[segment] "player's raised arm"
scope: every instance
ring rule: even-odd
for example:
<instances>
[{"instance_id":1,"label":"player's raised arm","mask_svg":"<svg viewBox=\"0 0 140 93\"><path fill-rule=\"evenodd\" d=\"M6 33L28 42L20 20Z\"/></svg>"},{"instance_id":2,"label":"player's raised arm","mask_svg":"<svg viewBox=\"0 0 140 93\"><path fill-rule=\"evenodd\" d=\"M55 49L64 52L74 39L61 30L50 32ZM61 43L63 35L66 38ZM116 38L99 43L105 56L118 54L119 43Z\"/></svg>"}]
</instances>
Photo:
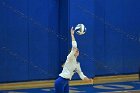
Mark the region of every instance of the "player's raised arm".
<instances>
[{"instance_id":1,"label":"player's raised arm","mask_svg":"<svg viewBox=\"0 0 140 93\"><path fill-rule=\"evenodd\" d=\"M77 48L77 43L74 36L75 31L74 30L72 26L71 30L71 34L72 44L72 48Z\"/></svg>"},{"instance_id":2,"label":"player's raised arm","mask_svg":"<svg viewBox=\"0 0 140 93\"><path fill-rule=\"evenodd\" d=\"M73 26L70 31L72 43L72 46L71 51L67 57L67 59L72 59L74 55L76 58L79 54L79 51L77 47L77 42L76 42L74 34L75 34L75 29L74 31Z\"/></svg>"}]
</instances>

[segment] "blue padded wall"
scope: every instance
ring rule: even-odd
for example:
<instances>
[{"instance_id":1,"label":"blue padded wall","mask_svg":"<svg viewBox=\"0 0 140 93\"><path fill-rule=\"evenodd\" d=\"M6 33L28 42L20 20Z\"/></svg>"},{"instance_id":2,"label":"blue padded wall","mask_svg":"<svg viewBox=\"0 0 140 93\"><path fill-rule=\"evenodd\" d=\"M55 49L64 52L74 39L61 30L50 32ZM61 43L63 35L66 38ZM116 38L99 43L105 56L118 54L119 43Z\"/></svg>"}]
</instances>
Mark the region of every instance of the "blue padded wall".
<instances>
[{"instance_id":1,"label":"blue padded wall","mask_svg":"<svg viewBox=\"0 0 140 93\"><path fill-rule=\"evenodd\" d=\"M39 0L0 0L0 82L22 81L54 79L57 78L62 69L61 65L64 63L71 47L70 29L73 25L74 28L78 23L82 23L86 26L87 30L86 34L82 36L75 34L75 35L80 53L78 60L84 73L89 77L99 76L106 75L114 75L123 74L138 73L140 66L140 28L140 17L140 7L139 5L140 1L136 0ZM79 79L78 75L74 75L73 79Z\"/></svg>"}]
</instances>

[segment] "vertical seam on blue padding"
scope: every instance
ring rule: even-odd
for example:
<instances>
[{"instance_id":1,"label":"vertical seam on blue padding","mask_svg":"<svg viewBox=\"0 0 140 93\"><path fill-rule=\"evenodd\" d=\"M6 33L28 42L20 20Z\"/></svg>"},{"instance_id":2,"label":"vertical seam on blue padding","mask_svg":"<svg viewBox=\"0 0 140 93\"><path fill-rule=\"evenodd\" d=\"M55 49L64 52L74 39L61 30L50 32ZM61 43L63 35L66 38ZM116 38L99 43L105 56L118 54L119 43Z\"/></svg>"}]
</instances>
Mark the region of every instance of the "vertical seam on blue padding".
<instances>
[{"instance_id":1,"label":"vertical seam on blue padding","mask_svg":"<svg viewBox=\"0 0 140 93\"><path fill-rule=\"evenodd\" d=\"M67 25L68 29L67 27L68 31L70 27L70 19L71 21L70 16L70 0L68 0L67 5L68 3L67 11L68 9L67 17L68 15L68 19L67 22L68 20ZM68 49L67 52L70 48L69 47L69 41L70 41L69 37L69 33L67 32L68 41L67 46L68 46L67 49Z\"/></svg>"},{"instance_id":2,"label":"vertical seam on blue padding","mask_svg":"<svg viewBox=\"0 0 140 93\"><path fill-rule=\"evenodd\" d=\"M29 44L30 46L29 41L29 21L27 19L27 29L28 39L27 43L28 41L27 45L28 43L28 53L27 51L28 55L28 61L30 60L30 48ZM27 0L27 15L29 18L29 0ZM27 61L28 73L28 81L30 79L29 74L29 61L28 63Z\"/></svg>"},{"instance_id":3,"label":"vertical seam on blue padding","mask_svg":"<svg viewBox=\"0 0 140 93\"><path fill-rule=\"evenodd\" d=\"M105 17L106 19L105 15L106 16L105 12L106 8L105 10L106 6L106 0L103 2L105 3L104 6L104 34L103 32L104 36L104 46L103 50L104 54L103 52L104 56L103 60L105 60L105 46L106 42L105 38L106 34L105 36L106 32L105 34L106 29L105 25L106 27L105 20L106 22Z\"/></svg>"},{"instance_id":4,"label":"vertical seam on blue padding","mask_svg":"<svg viewBox=\"0 0 140 93\"><path fill-rule=\"evenodd\" d=\"M61 16L60 14L61 10L60 3L62 1L59 0L58 3L58 31L60 35L61 33L61 26L60 28L61 24L60 20ZM60 45L61 47L61 42L59 38L58 40L58 45L59 51L58 49L59 54L58 52L59 56L58 68L60 66L61 58L61 49ZM58 70L58 72L59 72L59 71ZM56 76L57 76L57 75L56 74Z\"/></svg>"}]
</instances>

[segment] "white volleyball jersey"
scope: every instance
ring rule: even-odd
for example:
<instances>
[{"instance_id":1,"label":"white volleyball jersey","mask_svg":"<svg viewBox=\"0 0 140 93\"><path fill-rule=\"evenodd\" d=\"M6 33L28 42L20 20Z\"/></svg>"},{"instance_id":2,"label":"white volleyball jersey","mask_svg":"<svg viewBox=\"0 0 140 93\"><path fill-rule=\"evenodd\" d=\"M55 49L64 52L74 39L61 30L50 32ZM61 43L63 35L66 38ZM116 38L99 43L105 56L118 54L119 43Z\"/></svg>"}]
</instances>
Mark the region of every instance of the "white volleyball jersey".
<instances>
[{"instance_id":1,"label":"white volleyball jersey","mask_svg":"<svg viewBox=\"0 0 140 93\"><path fill-rule=\"evenodd\" d=\"M59 75L60 76L64 78L68 79L72 80L71 79L75 72L77 72L82 80L86 77L83 73L81 69L79 61L78 63L75 56L74 56L76 49L74 48L77 48L77 42L76 41L72 41L72 49L70 53L67 57L67 58L62 71Z\"/></svg>"}]
</instances>

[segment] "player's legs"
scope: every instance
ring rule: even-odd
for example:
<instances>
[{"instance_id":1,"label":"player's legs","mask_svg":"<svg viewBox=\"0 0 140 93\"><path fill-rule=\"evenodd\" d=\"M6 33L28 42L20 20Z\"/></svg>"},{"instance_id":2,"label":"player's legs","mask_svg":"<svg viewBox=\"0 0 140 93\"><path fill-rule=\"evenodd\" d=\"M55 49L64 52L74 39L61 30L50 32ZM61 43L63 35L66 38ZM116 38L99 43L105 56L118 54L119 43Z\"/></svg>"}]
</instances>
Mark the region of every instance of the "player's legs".
<instances>
[{"instance_id":1,"label":"player's legs","mask_svg":"<svg viewBox=\"0 0 140 93\"><path fill-rule=\"evenodd\" d=\"M64 93L69 93L69 81L68 81L64 88Z\"/></svg>"},{"instance_id":2,"label":"player's legs","mask_svg":"<svg viewBox=\"0 0 140 93\"><path fill-rule=\"evenodd\" d=\"M68 80L61 77L60 76L57 80L56 78L55 85L55 93L66 93L64 91L64 87L67 85L68 81Z\"/></svg>"}]
</instances>

